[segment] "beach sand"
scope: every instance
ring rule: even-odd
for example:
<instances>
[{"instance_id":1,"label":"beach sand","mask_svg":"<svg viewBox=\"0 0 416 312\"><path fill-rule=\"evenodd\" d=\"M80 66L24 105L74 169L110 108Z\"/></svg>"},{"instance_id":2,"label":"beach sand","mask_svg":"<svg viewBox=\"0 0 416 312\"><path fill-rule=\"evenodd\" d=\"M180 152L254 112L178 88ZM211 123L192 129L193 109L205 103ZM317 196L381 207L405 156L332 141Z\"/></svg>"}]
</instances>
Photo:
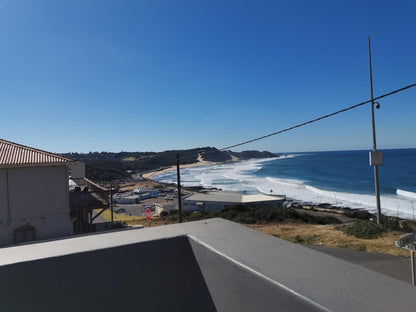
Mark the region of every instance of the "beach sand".
<instances>
[{"instance_id":1,"label":"beach sand","mask_svg":"<svg viewBox=\"0 0 416 312\"><path fill-rule=\"evenodd\" d=\"M180 168L184 168L197 167L201 166L212 165L217 164L217 162L205 161L199 154L198 158L198 162L191 164L180 165ZM164 173L172 170L176 170L176 166L171 166L171 167L160 170L153 171L141 174L141 177L145 179L150 179L155 176L155 175Z\"/></svg>"},{"instance_id":2,"label":"beach sand","mask_svg":"<svg viewBox=\"0 0 416 312\"><path fill-rule=\"evenodd\" d=\"M169 186L163 183L152 180L155 175L164 173L172 170L176 170L176 166L172 166L168 168L151 171L144 173L140 174L143 180L135 182L122 183L118 186L121 192L134 190L134 189L142 187L149 188L157 188L162 185L164 185L169 188L173 186ZM197 160L199 161L192 164L180 165L181 169L185 168L202 166L218 164L218 162L205 161L200 155Z\"/></svg>"}]
</instances>

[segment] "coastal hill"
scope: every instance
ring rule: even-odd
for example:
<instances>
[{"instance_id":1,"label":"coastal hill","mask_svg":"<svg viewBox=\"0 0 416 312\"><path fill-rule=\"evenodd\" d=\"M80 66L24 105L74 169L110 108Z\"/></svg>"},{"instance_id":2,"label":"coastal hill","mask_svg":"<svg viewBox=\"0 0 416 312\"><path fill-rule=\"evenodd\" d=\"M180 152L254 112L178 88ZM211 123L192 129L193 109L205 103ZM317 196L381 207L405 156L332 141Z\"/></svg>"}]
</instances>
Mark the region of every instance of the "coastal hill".
<instances>
[{"instance_id":1,"label":"coastal hill","mask_svg":"<svg viewBox=\"0 0 416 312\"><path fill-rule=\"evenodd\" d=\"M63 155L85 163L86 167L86 174L87 178L97 181L110 181L126 179L130 178L132 174L176 165L176 156L179 152L180 164L191 164L196 163L201 159L212 162L219 162L236 161L257 158L265 158L276 157L275 154L265 151L244 151L240 152L226 151L220 151L213 147L205 147L186 150L172 150L160 152L121 152L117 153L107 152L69 153L61 154Z\"/></svg>"}]
</instances>

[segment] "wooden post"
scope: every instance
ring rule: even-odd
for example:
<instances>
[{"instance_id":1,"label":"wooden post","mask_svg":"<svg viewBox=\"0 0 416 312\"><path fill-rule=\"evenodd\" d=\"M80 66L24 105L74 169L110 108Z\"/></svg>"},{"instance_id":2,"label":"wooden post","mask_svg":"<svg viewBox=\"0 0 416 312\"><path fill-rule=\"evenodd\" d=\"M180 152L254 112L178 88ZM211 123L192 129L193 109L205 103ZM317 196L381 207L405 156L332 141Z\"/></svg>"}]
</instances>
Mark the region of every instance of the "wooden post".
<instances>
[{"instance_id":1,"label":"wooden post","mask_svg":"<svg viewBox=\"0 0 416 312\"><path fill-rule=\"evenodd\" d=\"M112 187L113 189L112 184L110 184L110 202L111 218L111 223L115 222L114 221L113 214L113 200Z\"/></svg>"},{"instance_id":2,"label":"wooden post","mask_svg":"<svg viewBox=\"0 0 416 312\"><path fill-rule=\"evenodd\" d=\"M412 285L415 286L416 286L416 280L415 273L416 275L415 258L415 252L414 250L410 250L411 261L411 265L412 281Z\"/></svg>"},{"instance_id":3,"label":"wooden post","mask_svg":"<svg viewBox=\"0 0 416 312\"><path fill-rule=\"evenodd\" d=\"M177 151L177 178L178 196L178 201L179 219L179 223L182 223L183 221L182 212L181 195L181 191L180 174L180 167L179 158L179 154Z\"/></svg>"}]
</instances>

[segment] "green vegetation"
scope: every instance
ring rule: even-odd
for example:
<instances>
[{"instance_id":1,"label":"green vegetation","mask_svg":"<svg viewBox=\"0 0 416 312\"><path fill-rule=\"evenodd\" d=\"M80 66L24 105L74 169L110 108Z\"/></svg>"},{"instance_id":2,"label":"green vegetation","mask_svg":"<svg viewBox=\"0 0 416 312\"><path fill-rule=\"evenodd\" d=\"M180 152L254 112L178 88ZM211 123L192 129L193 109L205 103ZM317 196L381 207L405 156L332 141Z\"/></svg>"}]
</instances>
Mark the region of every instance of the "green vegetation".
<instances>
[{"instance_id":1,"label":"green vegetation","mask_svg":"<svg viewBox=\"0 0 416 312\"><path fill-rule=\"evenodd\" d=\"M295 210L268 205L240 205L236 206L230 207L220 211L202 211L192 212L184 211L183 216L185 221L192 221L218 217L232 221L245 224L250 224L270 222L281 222L286 221L291 222L315 224L337 224L342 223L337 218L330 216L316 216L295 211ZM163 212L160 217L162 220L169 221L178 221L178 212L176 209L175 211Z\"/></svg>"},{"instance_id":2,"label":"green vegetation","mask_svg":"<svg viewBox=\"0 0 416 312\"><path fill-rule=\"evenodd\" d=\"M375 215L370 213L370 212L363 210L347 208L343 208L343 210L342 214L347 217L356 219L367 220L374 218L375 218Z\"/></svg>"},{"instance_id":3,"label":"green vegetation","mask_svg":"<svg viewBox=\"0 0 416 312\"><path fill-rule=\"evenodd\" d=\"M353 236L357 238L368 239L374 239L380 237L385 234L392 231L405 231L408 229L403 228L400 223L400 219L391 217L382 216L381 223L382 224L378 224L374 221L370 220L363 221L358 221L351 225L347 225L341 228L347 234Z\"/></svg>"},{"instance_id":4,"label":"green vegetation","mask_svg":"<svg viewBox=\"0 0 416 312\"><path fill-rule=\"evenodd\" d=\"M181 164L187 164L196 163L199 154L207 161L220 162L227 161L232 159L231 155L241 159L260 158L274 157L275 155L269 152L245 151L239 153L224 151L220 151L212 147L206 147L187 150L171 150L158 153L152 152L124 152L116 153L104 152L76 153L61 154L85 163L86 167L86 177L94 181L98 181L107 182L117 180L121 180L130 178L132 173L138 173L176 165L176 156L178 152L181 158Z\"/></svg>"},{"instance_id":5,"label":"green vegetation","mask_svg":"<svg viewBox=\"0 0 416 312\"><path fill-rule=\"evenodd\" d=\"M367 249L365 245L359 244L347 243L343 243L339 245L339 248L352 250L359 251L367 251Z\"/></svg>"},{"instance_id":6,"label":"green vegetation","mask_svg":"<svg viewBox=\"0 0 416 312\"><path fill-rule=\"evenodd\" d=\"M307 235L299 236L301 235L296 235L293 241L293 242L306 245L312 245L317 242L316 241L320 239L320 236L315 234L311 234L313 235Z\"/></svg>"}]
</instances>

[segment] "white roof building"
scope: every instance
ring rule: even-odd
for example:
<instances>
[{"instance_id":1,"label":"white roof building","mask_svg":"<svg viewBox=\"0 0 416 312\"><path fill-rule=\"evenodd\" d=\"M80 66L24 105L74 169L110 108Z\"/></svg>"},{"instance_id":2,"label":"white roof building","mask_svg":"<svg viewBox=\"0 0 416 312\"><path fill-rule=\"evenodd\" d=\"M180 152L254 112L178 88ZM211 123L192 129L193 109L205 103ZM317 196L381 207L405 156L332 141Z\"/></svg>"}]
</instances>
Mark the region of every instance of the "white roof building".
<instances>
[{"instance_id":1,"label":"white roof building","mask_svg":"<svg viewBox=\"0 0 416 312\"><path fill-rule=\"evenodd\" d=\"M132 193L137 194L143 194L148 193L150 194L159 193L159 190L155 189L151 189L145 188L141 187L143 188L138 188L133 190Z\"/></svg>"},{"instance_id":2,"label":"white roof building","mask_svg":"<svg viewBox=\"0 0 416 312\"><path fill-rule=\"evenodd\" d=\"M236 192L224 191L219 192L197 193L183 197L183 209L191 211L204 210L221 210L229 206L241 204L262 204L266 203L273 204L282 204L286 200L286 196L272 196L261 194L251 195L247 195Z\"/></svg>"}]
</instances>

